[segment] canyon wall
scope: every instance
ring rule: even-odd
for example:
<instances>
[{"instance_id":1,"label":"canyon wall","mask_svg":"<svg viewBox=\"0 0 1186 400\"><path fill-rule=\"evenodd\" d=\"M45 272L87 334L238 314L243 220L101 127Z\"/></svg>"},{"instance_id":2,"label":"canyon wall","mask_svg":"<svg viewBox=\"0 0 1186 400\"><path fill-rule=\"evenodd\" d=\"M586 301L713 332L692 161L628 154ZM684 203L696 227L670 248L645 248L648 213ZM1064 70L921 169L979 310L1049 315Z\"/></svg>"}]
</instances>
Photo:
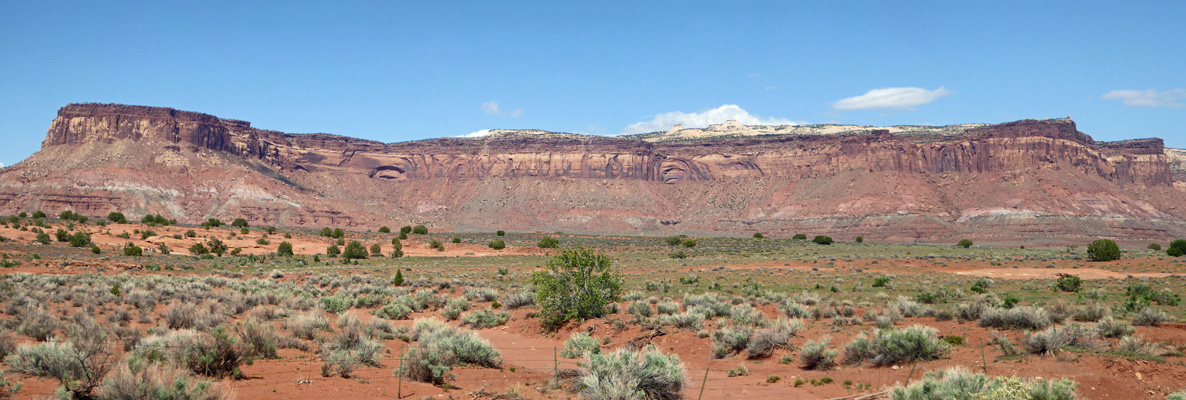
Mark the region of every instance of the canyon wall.
<instances>
[{"instance_id":1,"label":"canyon wall","mask_svg":"<svg viewBox=\"0 0 1186 400\"><path fill-rule=\"evenodd\" d=\"M860 218L913 215L936 221L906 236L921 239L960 232L984 217L1005 213L1066 218L1115 217L1147 221L1155 235L1180 229L1181 195L1160 138L1098 144L1068 119L1028 120L1000 124L927 127L915 135L898 128L834 135L771 134L746 136L730 135L729 129L745 129L735 123L707 128L694 140L660 134L606 137L532 131L499 131L482 138L443 138L391 144L327 134L291 134L254 128L248 122L167 108L88 103L66 105L53 121L39 152L20 164L0 171L0 213L36 206L94 212L126 209L166 214L187 222L235 212L274 224L311 225L331 222L359 225L415 220L449 228L478 229L495 226L526 230L557 229L654 232L688 230L731 234L757 227L771 231L798 229L831 217ZM567 198L562 220L538 211L559 197ZM713 205L735 195L745 204L705 207L702 193L714 193ZM989 197L969 199L958 185L980 185ZM1056 188L1082 200L1045 199L1040 192ZM861 222L843 222L844 230L862 231ZM501 224L491 212L502 213L511 222ZM596 191L617 185L608 197ZM554 190L588 192L576 196Z\"/></svg>"}]
</instances>

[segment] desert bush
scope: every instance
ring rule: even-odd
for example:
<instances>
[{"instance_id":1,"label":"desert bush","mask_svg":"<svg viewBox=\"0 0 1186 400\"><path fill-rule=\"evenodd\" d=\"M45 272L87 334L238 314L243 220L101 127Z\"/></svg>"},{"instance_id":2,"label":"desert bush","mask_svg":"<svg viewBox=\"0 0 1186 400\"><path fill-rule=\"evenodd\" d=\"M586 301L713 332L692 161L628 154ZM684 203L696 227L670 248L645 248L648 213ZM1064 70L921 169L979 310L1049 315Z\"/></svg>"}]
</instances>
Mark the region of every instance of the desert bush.
<instances>
[{"instance_id":1,"label":"desert bush","mask_svg":"<svg viewBox=\"0 0 1186 400\"><path fill-rule=\"evenodd\" d=\"M827 350L830 339L826 336L817 341L807 341L801 349L800 359L803 369L810 370L825 370L833 368L836 365L835 358L839 353L835 350Z\"/></svg>"},{"instance_id":2,"label":"desert bush","mask_svg":"<svg viewBox=\"0 0 1186 400\"><path fill-rule=\"evenodd\" d=\"M661 322L668 325L675 326L676 328L692 330L699 330L703 327L704 315L693 311L688 311L686 312L662 317Z\"/></svg>"},{"instance_id":3,"label":"desert bush","mask_svg":"<svg viewBox=\"0 0 1186 400\"><path fill-rule=\"evenodd\" d=\"M395 372L417 381L441 385L452 376L448 373L454 367L462 363L491 368L497 367L501 364L500 355L488 342L467 330L451 327L441 321L433 319L419 319L414 322L412 338L418 342L407 353L402 369Z\"/></svg>"},{"instance_id":4,"label":"desert bush","mask_svg":"<svg viewBox=\"0 0 1186 400\"><path fill-rule=\"evenodd\" d=\"M20 319L20 324L17 329L17 332L43 342L53 335L54 331L62 327L61 322L54 316L45 309L30 307Z\"/></svg>"},{"instance_id":5,"label":"desert bush","mask_svg":"<svg viewBox=\"0 0 1186 400\"><path fill-rule=\"evenodd\" d=\"M1107 239L1102 239L1092 242L1087 248L1087 252L1091 260L1096 261L1109 261L1121 259L1121 253L1119 248L1115 242Z\"/></svg>"},{"instance_id":6,"label":"desert bush","mask_svg":"<svg viewBox=\"0 0 1186 400\"><path fill-rule=\"evenodd\" d=\"M714 358L722 358L730 354L743 351L748 347L753 334L753 328L746 326L723 326L711 333L711 339L714 345Z\"/></svg>"},{"instance_id":7,"label":"desert bush","mask_svg":"<svg viewBox=\"0 0 1186 400\"><path fill-rule=\"evenodd\" d=\"M106 400L174 399L197 400L228 400L234 397L231 392L223 388L219 383L198 378L186 370L158 365L143 365L142 361L133 359L126 363L122 363L104 380L102 393L98 398ZM130 369L129 364L136 364L137 370Z\"/></svg>"},{"instance_id":8,"label":"desert bush","mask_svg":"<svg viewBox=\"0 0 1186 400\"><path fill-rule=\"evenodd\" d=\"M1075 346L1088 347L1092 346L1091 340L1095 338L1095 332L1079 324L1073 324L1062 327L1052 327L1028 334L1025 340L1026 351L1031 354L1046 355L1053 355L1066 346Z\"/></svg>"},{"instance_id":9,"label":"desert bush","mask_svg":"<svg viewBox=\"0 0 1186 400\"><path fill-rule=\"evenodd\" d=\"M833 239L831 237L822 235L816 235L812 240L813 243L824 245L830 245L834 243Z\"/></svg>"},{"instance_id":10,"label":"desert bush","mask_svg":"<svg viewBox=\"0 0 1186 400\"><path fill-rule=\"evenodd\" d=\"M277 248L277 254L281 256L293 256L293 247L291 243L284 241L279 244Z\"/></svg>"},{"instance_id":11,"label":"desert bush","mask_svg":"<svg viewBox=\"0 0 1186 400\"><path fill-rule=\"evenodd\" d=\"M609 303L617 301L621 294L622 277L612 267L612 261L608 256L596 254L590 249L579 248L563 251L548 262L546 271L537 271L532 276L532 284L536 294L536 302L540 307L540 320L546 328L553 329L569 320L594 318L603 316Z\"/></svg>"},{"instance_id":12,"label":"desert bush","mask_svg":"<svg viewBox=\"0 0 1186 400\"><path fill-rule=\"evenodd\" d=\"M798 320L779 319L771 323L769 327L755 331L745 349L747 357L751 359L769 357L775 348L790 348L789 339L795 336L803 329L804 325L802 321Z\"/></svg>"},{"instance_id":13,"label":"desert bush","mask_svg":"<svg viewBox=\"0 0 1186 400\"><path fill-rule=\"evenodd\" d=\"M1127 323L1116 321L1111 317L1105 317L1096 324L1097 334L1102 337L1113 338L1121 337L1130 335L1135 332L1135 328L1131 325Z\"/></svg>"},{"instance_id":14,"label":"desert bush","mask_svg":"<svg viewBox=\"0 0 1186 400\"><path fill-rule=\"evenodd\" d=\"M155 335L144 338L132 351L133 356L150 361L167 360L175 365L182 366L197 374L218 378L229 377L240 378L242 374L239 369L240 364L247 361L246 351L243 345L235 341L224 326L218 326L209 333L199 332L190 329L176 330L160 335Z\"/></svg>"},{"instance_id":15,"label":"desert bush","mask_svg":"<svg viewBox=\"0 0 1186 400\"><path fill-rule=\"evenodd\" d=\"M672 301L664 301L656 305L658 313L662 315L672 315L679 312L680 307L679 303Z\"/></svg>"},{"instance_id":16,"label":"desert bush","mask_svg":"<svg viewBox=\"0 0 1186 400\"><path fill-rule=\"evenodd\" d=\"M506 246L505 242L503 240L499 239L500 240L494 240L488 243L488 247L492 248L490 249L500 250L504 249Z\"/></svg>"},{"instance_id":17,"label":"desert bush","mask_svg":"<svg viewBox=\"0 0 1186 400\"><path fill-rule=\"evenodd\" d=\"M588 353L600 353L600 345L597 340L585 332L576 332L569 339L564 342L564 346L560 351L560 356L571 359L584 357Z\"/></svg>"},{"instance_id":18,"label":"desert bush","mask_svg":"<svg viewBox=\"0 0 1186 400\"><path fill-rule=\"evenodd\" d=\"M412 307L412 301L406 297L401 297L382 307L371 312L378 317L391 320L399 320L408 319L415 310Z\"/></svg>"},{"instance_id":19,"label":"desert bush","mask_svg":"<svg viewBox=\"0 0 1186 400\"><path fill-rule=\"evenodd\" d=\"M1049 315L1043 308L1028 306L1021 306L1010 309L1005 309L993 307L985 311L979 320L979 326L1006 329L1024 329L1037 330L1046 328L1050 323L1050 319Z\"/></svg>"},{"instance_id":20,"label":"desert bush","mask_svg":"<svg viewBox=\"0 0 1186 400\"><path fill-rule=\"evenodd\" d=\"M447 320L456 320L461 314L463 312L468 310L470 306L469 302L463 298L451 298L446 303L444 307L442 308L441 313Z\"/></svg>"},{"instance_id":21,"label":"desert bush","mask_svg":"<svg viewBox=\"0 0 1186 400\"><path fill-rule=\"evenodd\" d=\"M339 315L338 323L339 331L321 347L322 369L322 376L329 376L338 375L344 377L350 377L352 373L359 365L378 366L378 361L382 354L383 345L368 336L367 331L358 319L353 313L347 312Z\"/></svg>"},{"instance_id":22,"label":"desert bush","mask_svg":"<svg viewBox=\"0 0 1186 400\"><path fill-rule=\"evenodd\" d=\"M1137 312L1131 319L1133 325L1140 326L1160 326L1160 323L1172 321L1173 319L1170 315L1161 310L1155 309L1151 307L1146 307Z\"/></svg>"},{"instance_id":23,"label":"desert bush","mask_svg":"<svg viewBox=\"0 0 1186 400\"><path fill-rule=\"evenodd\" d=\"M411 233L417 234L420 235L424 235L428 234L428 230L426 226L424 225L416 225L416 226L412 228Z\"/></svg>"},{"instance_id":24,"label":"desert bush","mask_svg":"<svg viewBox=\"0 0 1186 400\"><path fill-rule=\"evenodd\" d=\"M67 394L66 398L90 398L115 361L113 356L102 346L77 346L71 341L52 341L33 345L23 345L3 360L11 367L11 371L36 376L52 378L56 380L62 385L61 389Z\"/></svg>"},{"instance_id":25,"label":"desert bush","mask_svg":"<svg viewBox=\"0 0 1186 400\"><path fill-rule=\"evenodd\" d=\"M123 255L130 257L139 257L143 255L143 249L140 247L130 243L125 245L123 251Z\"/></svg>"},{"instance_id":26,"label":"desert bush","mask_svg":"<svg viewBox=\"0 0 1186 400\"><path fill-rule=\"evenodd\" d=\"M535 299L534 297L534 293L528 290L523 290L521 291L513 292L506 295L504 303L508 309L515 309L534 304Z\"/></svg>"},{"instance_id":27,"label":"desert bush","mask_svg":"<svg viewBox=\"0 0 1186 400\"><path fill-rule=\"evenodd\" d=\"M897 310L899 314L905 317L920 317L928 315L932 310L927 306L924 306L918 302L903 296L898 296L894 301L890 303L890 307Z\"/></svg>"},{"instance_id":28,"label":"desert bush","mask_svg":"<svg viewBox=\"0 0 1186 400\"><path fill-rule=\"evenodd\" d=\"M1015 399L1038 400L1073 400L1079 397L1074 393L1078 385L1075 381L1063 379L1044 380L1039 378L1029 380L1018 377L1003 378L999 377L988 377L982 374L970 372L959 367L926 374L923 379L907 386L897 386L891 389L889 394L891 400L972 399Z\"/></svg>"},{"instance_id":29,"label":"desert bush","mask_svg":"<svg viewBox=\"0 0 1186 400\"><path fill-rule=\"evenodd\" d=\"M164 315L167 327L170 329L191 329L196 327L196 323L198 311L196 306L192 303L178 302L171 304Z\"/></svg>"},{"instance_id":30,"label":"desert bush","mask_svg":"<svg viewBox=\"0 0 1186 400\"><path fill-rule=\"evenodd\" d=\"M1171 394L1167 396L1167 400L1186 400L1186 390L1178 392L1176 392Z\"/></svg>"},{"instance_id":31,"label":"desert bush","mask_svg":"<svg viewBox=\"0 0 1186 400\"><path fill-rule=\"evenodd\" d=\"M971 240L965 239L959 241L957 245L960 247L965 248L970 248L974 244Z\"/></svg>"},{"instance_id":32,"label":"desert bush","mask_svg":"<svg viewBox=\"0 0 1186 400\"><path fill-rule=\"evenodd\" d=\"M283 327L290 332L295 337L308 340L313 340L317 332L326 330L330 327L330 323L324 311L320 309L314 309L295 315L285 320Z\"/></svg>"},{"instance_id":33,"label":"desert bush","mask_svg":"<svg viewBox=\"0 0 1186 400\"><path fill-rule=\"evenodd\" d=\"M263 358L270 359L277 358L277 346L279 342L279 338L272 323L250 318L236 326L238 335L240 340L245 346L245 356L252 358Z\"/></svg>"},{"instance_id":34,"label":"desert bush","mask_svg":"<svg viewBox=\"0 0 1186 400\"><path fill-rule=\"evenodd\" d=\"M589 353L584 364L585 368L578 381L582 397L589 399L627 399L672 400L681 399L685 383L684 368L676 354L664 354L652 348L640 352L635 352L623 349L609 354Z\"/></svg>"},{"instance_id":35,"label":"desert bush","mask_svg":"<svg viewBox=\"0 0 1186 400\"><path fill-rule=\"evenodd\" d=\"M905 329L882 329L874 332L871 338L862 333L845 347L846 363L859 363L867 359L877 366L893 365L911 362L936 360L945 357L949 352L950 346L944 341L938 338L936 329L923 326L916 325Z\"/></svg>"},{"instance_id":36,"label":"desert bush","mask_svg":"<svg viewBox=\"0 0 1186 400\"><path fill-rule=\"evenodd\" d=\"M1153 356L1157 350L1157 346L1155 344L1146 342L1143 338L1136 336L1125 336L1119 340L1115 348L1116 351L1123 353L1138 354L1148 356Z\"/></svg>"},{"instance_id":37,"label":"desert bush","mask_svg":"<svg viewBox=\"0 0 1186 400\"><path fill-rule=\"evenodd\" d=\"M956 317L960 322L967 321L979 320L983 314L989 307L988 302L976 301L972 301L957 305L956 313Z\"/></svg>"},{"instance_id":38,"label":"desert bush","mask_svg":"<svg viewBox=\"0 0 1186 400\"><path fill-rule=\"evenodd\" d=\"M497 289L491 288L482 288L467 288L464 292L466 299L477 302L490 302L498 299L499 294Z\"/></svg>"},{"instance_id":39,"label":"desert bush","mask_svg":"<svg viewBox=\"0 0 1186 400\"><path fill-rule=\"evenodd\" d=\"M789 318L812 318L813 316L809 307L798 303L790 302L784 302L779 304L782 312Z\"/></svg>"},{"instance_id":40,"label":"desert bush","mask_svg":"<svg viewBox=\"0 0 1186 400\"><path fill-rule=\"evenodd\" d=\"M1110 309L1107 307L1101 304L1093 302L1077 309L1073 314L1072 319L1082 322L1096 322L1110 315Z\"/></svg>"},{"instance_id":41,"label":"desert bush","mask_svg":"<svg viewBox=\"0 0 1186 400\"><path fill-rule=\"evenodd\" d=\"M510 320L509 313L502 311L494 311L490 309L481 309L468 313L462 317L462 325L467 325L471 326L475 329L483 329L503 325Z\"/></svg>"}]
</instances>

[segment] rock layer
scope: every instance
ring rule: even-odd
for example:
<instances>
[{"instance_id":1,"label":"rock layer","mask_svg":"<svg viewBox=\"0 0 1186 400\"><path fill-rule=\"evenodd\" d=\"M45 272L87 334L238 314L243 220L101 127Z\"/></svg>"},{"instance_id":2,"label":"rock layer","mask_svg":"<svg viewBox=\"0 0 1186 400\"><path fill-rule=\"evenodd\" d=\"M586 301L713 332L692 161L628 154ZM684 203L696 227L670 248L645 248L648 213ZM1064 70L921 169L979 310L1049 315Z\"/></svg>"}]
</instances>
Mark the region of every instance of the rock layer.
<instances>
[{"instance_id":1,"label":"rock layer","mask_svg":"<svg viewBox=\"0 0 1186 400\"><path fill-rule=\"evenodd\" d=\"M1184 233L1179 215L1186 205L1160 138L1098 144L1068 119L1027 120L994 125L874 129L839 135L755 134L790 130L725 124L690 133L688 129L628 137L603 137L532 131L499 131L483 138L447 138L388 144L327 134L290 134L253 128L248 122L165 108L104 104L71 104L59 110L37 155L0 172L0 213L39 207L48 212L68 209L97 215L110 211L158 213L192 223L208 217L249 217L259 223L300 226L347 225L362 227L420 222L458 230L505 229L609 233L718 233L840 231L899 240L938 240L954 234L1014 238L1134 234L1149 237Z\"/></svg>"}]
</instances>

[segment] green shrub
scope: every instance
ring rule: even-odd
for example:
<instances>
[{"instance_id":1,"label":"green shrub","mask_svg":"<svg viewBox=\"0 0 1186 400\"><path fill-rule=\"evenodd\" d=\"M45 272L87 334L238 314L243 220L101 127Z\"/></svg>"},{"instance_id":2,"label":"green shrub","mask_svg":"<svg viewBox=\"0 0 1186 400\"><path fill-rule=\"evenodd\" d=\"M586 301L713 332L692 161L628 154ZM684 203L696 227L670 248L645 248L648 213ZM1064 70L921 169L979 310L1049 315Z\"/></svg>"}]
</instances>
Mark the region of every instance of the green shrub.
<instances>
[{"instance_id":1,"label":"green shrub","mask_svg":"<svg viewBox=\"0 0 1186 400\"><path fill-rule=\"evenodd\" d=\"M182 366L197 374L218 378L229 377L243 377L238 366L247 361L245 347L233 339L225 327L219 325L209 333L186 330L174 330L162 335L156 335L145 338L131 351L135 357L147 360L167 360L177 365Z\"/></svg>"},{"instance_id":2,"label":"green shrub","mask_svg":"<svg viewBox=\"0 0 1186 400\"><path fill-rule=\"evenodd\" d=\"M860 244L864 242L864 238L862 236L858 236L854 239L855 243Z\"/></svg>"},{"instance_id":3,"label":"green shrub","mask_svg":"<svg viewBox=\"0 0 1186 400\"><path fill-rule=\"evenodd\" d=\"M30 375L56 379L60 383L68 398L90 398L94 390L98 387L113 364L115 358L101 345L77 345L69 341L63 342L53 341L31 345L23 345L3 360L11 367L10 372L18 372Z\"/></svg>"},{"instance_id":4,"label":"green shrub","mask_svg":"<svg viewBox=\"0 0 1186 400\"><path fill-rule=\"evenodd\" d=\"M341 254L341 251L339 247L335 244L331 244L331 245L327 247L326 254L327 256L332 257L336 257Z\"/></svg>"},{"instance_id":5,"label":"green shrub","mask_svg":"<svg viewBox=\"0 0 1186 400\"><path fill-rule=\"evenodd\" d=\"M723 358L729 354L743 351L748 347L754 332L750 327L742 325L734 325L732 326L722 326L711 334L712 341L714 345L714 358Z\"/></svg>"},{"instance_id":6,"label":"green shrub","mask_svg":"<svg viewBox=\"0 0 1186 400\"><path fill-rule=\"evenodd\" d=\"M143 249L133 244L129 243L124 247L123 252L123 256L131 256L138 257L143 255Z\"/></svg>"},{"instance_id":7,"label":"green shrub","mask_svg":"<svg viewBox=\"0 0 1186 400\"><path fill-rule=\"evenodd\" d=\"M974 243L971 240L965 239L959 241L957 245L960 247L964 248L968 248L972 247Z\"/></svg>"},{"instance_id":8,"label":"green shrub","mask_svg":"<svg viewBox=\"0 0 1186 400\"><path fill-rule=\"evenodd\" d=\"M209 250L201 243L195 243L187 250L194 255L201 255L209 253Z\"/></svg>"},{"instance_id":9,"label":"green shrub","mask_svg":"<svg viewBox=\"0 0 1186 400\"><path fill-rule=\"evenodd\" d=\"M317 309L312 309L312 310L292 316L285 320L284 325L284 329L290 331L294 337L309 340L314 340L318 331L326 330L330 327L330 323L323 310Z\"/></svg>"},{"instance_id":10,"label":"green shrub","mask_svg":"<svg viewBox=\"0 0 1186 400\"><path fill-rule=\"evenodd\" d=\"M392 258L399 258L404 256L404 252L402 250L402 245L401 241L397 238L393 238L392 241L393 249L392 254Z\"/></svg>"},{"instance_id":11,"label":"green shrub","mask_svg":"<svg viewBox=\"0 0 1186 400\"><path fill-rule=\"evenodd\" d=\"M817 244L824 245L829 245L833 243L833 239L831 237L822 235L816 235L812 240L812 242Z\"/></svg>"},{"instance_id":12,"label":"green shrub","mask_svg":"<svg viewBox=\"0 0 1186 400\"><path fill-rule=\"evenodd\" d=\"M247 357L254 358L258 358L273 359L278 358L277 351L277 346L279 338L272 323L252 318L250 318L245 321L236 325L236 329L240 340L244 346L244 352Z\"/></svg>"},{"instance_id":13,"label":"green shrub","mask_svg":"<svg viewBox=\"0 0 1186 400\"><path fill-rule=\"evenodd\" d=\"M664 239L665 243L666 243L670 246L676 246L680 245L683 241L683 236L672 236L674 237L669 237Z\"/></svg>"},{"instance_id":14,"label":"green shrub","mask_svg":"<svg viewBox=\"0 0 1186 400\"><path fill-rule=\"evenodd\" d=\"M206 242L206 247L209 249L210 253L220 256L220 257L228 251L228 246L223 242L217 238L211 237Z\"/></svg>"},{"instance_id":15,"label":"green shrub","mask_svg":"<svg viewBox=\"0 0 1186 400\"><path fill-rule=\"evenodd\" d=\"M1151 243L1153 244L1149 244L1147 247L1149 250L1158 251L1162 250L1162 246L1161 245L1156 243Z\"/></svg>"},{"instance_id":16,"label":"green shrub","mask_svg":"<svg viewBox=\"0 0 1186 400\"><path fill-rule=\"evenodd\" d=\"M763 239L764 237L763 233L757 232L753 234L753 238L756 239Z\"/></svg>"},{"instance_id":17,"label":"green shrub","mask_svg":"<svg viewBox=\"0 0 1186 400\"><path fill-rule=\"evenodd\" d=\"M497 250L501 250L505 248L506 246L503 240L499 239L500 240L495 240L490 242L488 245L491 248Z\"/></svg>"},{"instance_id":18,"label":"green shrub","mask_svg":"<svg viewBox=\"0 0 1186 400\"><path fill-rule=\"evenodd\" d=\"M346 246L342 253L342 257L345 259L366 259L369 253L363 244L358 241L351 241Z\"/></svg>"},{"instance_id":19,"label":"green shrub","mask_svg":"<svg viewBox=\"0 0 1186 400\"><path fill-rule=\"evenodd\" d=\"M385 226L381 226L378 230L379 233L390 233L391 231L389 227Z\"/></svg>"},{"instance_id":20,"label":"green shrub","mask_svg":"<svg viewBox=\"0 0 1186 400\"><path fill-rule=\"evenodd\" d=\"M1178 239L1171 242L1167 251L1167 255L1174 257L1180 257L1186 254L1186 239Z\"/></svg>"},{"instance_id":21,"label":"green shrub","mask_svg":"<svg viewBox=\"0 0 1186 400\"><path fill-rule=\"evenodd\" d=\"M412 229L411 233L417 234L420 235L424 235L428 234L428 230L426 226L424 225L417 225Z\"/></svg>"},{"instance_id":22,"label":"green shrub","mask_svg":"<svg viewBox=\"0 0 1186 400\"><path fill-rule=\"evenodd\" d=\"M1055 287L1057 290L1065 292L1080 292L1082 281L1078 276L1067 274L1060 274L1056 282Z\"/></svg>"},{"instance_id":23,"label":"green shrub","mask_svg":"<svg viewBox=\"0 0 1186 400\"><path fill-rule=\"evenodd\" d=\"M49 245L51 241L51 238L49 234L42 231L37 233L36 238L35 240L40 243L44 245Z\"/></svg>"},{"instance_id":24,"label":"green shrub","mask_svg":"<svg viewBox=\"0 0 1186 400\"><path fill-rule=\"evenodd\" d=\"M124 224L128 222L126 218L122 213L116 212L112 212L108 214L107 219L115 223Z\"/></svg>"},{"instance_id":25,"label":"green shrub","mask_svg":"<svg viewBox=\"0 0 1186 400\"><path fill-rule=\"evenodd\" d=\"M592 399L629 399L674 400L683 398L683 391L685 384L684 368L677 355L662 353L652 348L639 352L635 352L623 349L607 354L589 353L584 363L585 368L578 381L582 397Z\"/></svg>"},{"instance_id":26,"label":"green shrub","mask_svg":"<svg viewBox=\"0 0 1186 400\"><path fill-rule=\"evenodd\" d=\"M496 235L502 237L500 236L505 236L505 231L501 230L497 230L496 233Z\"/></svg>"},{"instance_id":27,"label":"green shrub","mask_svg":"<svg viewBox=\"0 0 1186 400\"><path fill-rule=\"evenodd\" d=\"M692 248L696 246L697 244L696 240L689 239L684 241L683 240L682 245L686 248Z\"/></svg>"},{"instance_id":28,"label":"green shrub","mask_svg":"<svg viewBox=\"0 0 1186 400\"><path fill-rule=\"evenodd\" d=\"M281 242L278 246L277 250L277 254L283 256L293 256L293 247L291 243L284 241L286 242Z\"/></svg>"},{"instance_id":29,"label":"green shrub","mask_svg":"<svg viewBox=\"0 0 1186 400\"><path fill-rule=\"evenodd\" d=\"M1119 248L1115 242L1107 239L1101 239L1093 242L1087 247L1087 252L1091 261L1111 261L1121 259L1121 253Z\"/></svg>"},{"instance_id":30,"label":"green shrub","mask_svg":"<svg viewBox=\"0 0 1186 400\"><path fill-rule=\"evenodd\" d=\"M370 248L370 254L374 256L381 256L382 252L381 249L381 245L377 243L374 243Z\"/></svg>"},{"instance_id":31,"label":"green shrub","mask_svg":"<svg viewBox=\"0 0 1186 400\"><path fill-rule=\"evenodd\" d=\"M248 228L249 226L248 221L247 221L243 218L236 218L231 224L232 227L239 228Z\"/></svg>"},{"instance_id":32,"label":"green shrub","mask_svg":"<svg viewBox=\"0 0 1186 400\"><path fill-rule=\"evenodd\" d=\"M532 276L532 285L536 295L536 302L540 307L540 320L547 328L554 329L567 321L575 319L579 320L600 317L606 313L606 305L618 301L621 294L622 279L620 274L613 270L612 260L607 256L594 253L591 249L578 248L562 252L547 262L547 270L535 272Z\"/></svg>"},{"instance_id":33,"label":"green shrub","mask_svg":"<svg viewBox=\"0 0 1186 400\"><path fill-rule=\"evenodd\" d=\"M888 277L877 277L871 286L874 287L886 287L892 282L892 278Z\"/></svg>"},{"instance_id":34,"label":"green shrub","mask_svg":"<svg viewBox=\"0 0 1186 400\"><path fill-rule=\"evenodd\" d=\"M540 248L559 248L559 241L553 237L547 236L540 240L536 245Z\"/></svg>"},{"instance_id":35,"label":"green shrub","mask_svg":"<svg viewBox=\"0 0 1186 400\"><path fill-rule=\"evenodd\" d=\"M795 240L807 240L807 235L805 234L800 234L795 234L792 239Z\"/></svg>"},{"instance_id":36,"label":"green shrub","mask_svg":"<svg viewBox=\"0 0 1186 400\"><path fill-rule=\"evenodd\" d=\"M432 239L429 246L431 249L435 249L439 251L444 251L444 247L442 242L441 241L436 239Z\"/></svg>"},{"instance_id":37,"label":"green shrub","mask_svg":"<svg viewBox=\"0 0 1186 400\"><path fill-rule=\"evenodd\" d=\"M897 386L890 390L890 400L969 399L1014 399L1037 400L1073 400L1079 398L1074 392L1078 385L1075 381L1063 379L1044 380L1039 378L1029 380L1018 377L988 377L982 374L970 372L962 368L956 367L949 370L926 374L923 379L907 386Z\"/></svg>"},{"instance_id":38,"label":"green shrub","mask_svg":"<svg viewBox=\"0 0 1186 400\"><path fill-rule=\"evenodd\" d=\"M1127 323L1115 321L1112 317L1105 317L1096 324L1096 330L1098 335L1102 337L1115 338L1132 335L1135 331L1135 328L1131 325Z\"/></svg>"},{"instance_id":39,"label":"green shrub","mask_svg":"<svg viewBox=\"0 0 1186 400\"><path fill-rule=\"evenodd\" d=\"M68 237L68 241L72 247L86 247L92 245L91 235L80 231Z\"/></svg>"}]
</instances>

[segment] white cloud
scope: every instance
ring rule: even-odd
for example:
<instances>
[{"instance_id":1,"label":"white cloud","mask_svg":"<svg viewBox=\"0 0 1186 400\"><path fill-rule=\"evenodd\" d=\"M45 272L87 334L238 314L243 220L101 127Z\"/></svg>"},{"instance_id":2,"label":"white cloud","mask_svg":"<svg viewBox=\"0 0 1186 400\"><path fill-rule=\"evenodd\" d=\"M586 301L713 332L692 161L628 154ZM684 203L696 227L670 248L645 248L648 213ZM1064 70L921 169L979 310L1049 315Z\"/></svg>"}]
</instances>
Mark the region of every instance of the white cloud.
<instances>
[{"instance_id":1,"label":"white cloud","mask_svg":"<svg viewBox=\"0 0 1186 400\"><path fill-rule=\"evenodd\" d=\"M475 138L487 136L492 132L488 129L484 129L482 130L476 131L471 133L459 136L459 137L470 138Z\"/></svg>"},{"instance_id":2,"label":"white cloud","mask_svg":"<svg viewBox=\"0 0 1186 400\"><path fill-rule=\"evenodd\" d=\"M522 113L522 108L517 108L510 111L503 111L497 101L488 101L481 104L480 108L484 113L492 115L506 115L517 119Z\"/></svg>"},{"instance_id":3,"label":"white cloud","mask_svg":"<svg viewBox=\"0 0 1186 400\"><path fill-rule=\"evenodd\" d=\"M1186 108L1186 104L1182 104L1181 100L1186 99L1186 89L1178 89L1163 91L1160 92L1152 89L1142 91L1136 90L1114 90L1101 96L1105 100L1120 100L1123 104L1128 106L1153 107Z\"/></svg>"},{"instance_id":4,"label":"white cloud","mask_svg":"<svg viewBox=\"0 0 1186 400\"><path fill-rule=\"evenodd\" d=\"M652 120L634 123L622 129L621 134L633 134L669 130L674 124L681 124L686 128L704 128L714 124L720 124L730 120L735 120L746 125L795 125L796 122L782 118L763 118L747 111L736 105L728 104L715 108L693 113L687 113L678 111L658 114Z\"/></svg>"},{"instance_id":5,"label":"white cloud","mask_svg":"<svg viewBox=\"0 0 1186 400\"><path fill-rule=\"evenodd\" d=\"M942 87L934 90L912 87L903 87L901 88L884 88L871 90L863 95L841 99L833 104L833 108L839 110L893 109L913 110L918 106L930 103L941 97L955 93Z\"/></svg>"}]
</instances>

